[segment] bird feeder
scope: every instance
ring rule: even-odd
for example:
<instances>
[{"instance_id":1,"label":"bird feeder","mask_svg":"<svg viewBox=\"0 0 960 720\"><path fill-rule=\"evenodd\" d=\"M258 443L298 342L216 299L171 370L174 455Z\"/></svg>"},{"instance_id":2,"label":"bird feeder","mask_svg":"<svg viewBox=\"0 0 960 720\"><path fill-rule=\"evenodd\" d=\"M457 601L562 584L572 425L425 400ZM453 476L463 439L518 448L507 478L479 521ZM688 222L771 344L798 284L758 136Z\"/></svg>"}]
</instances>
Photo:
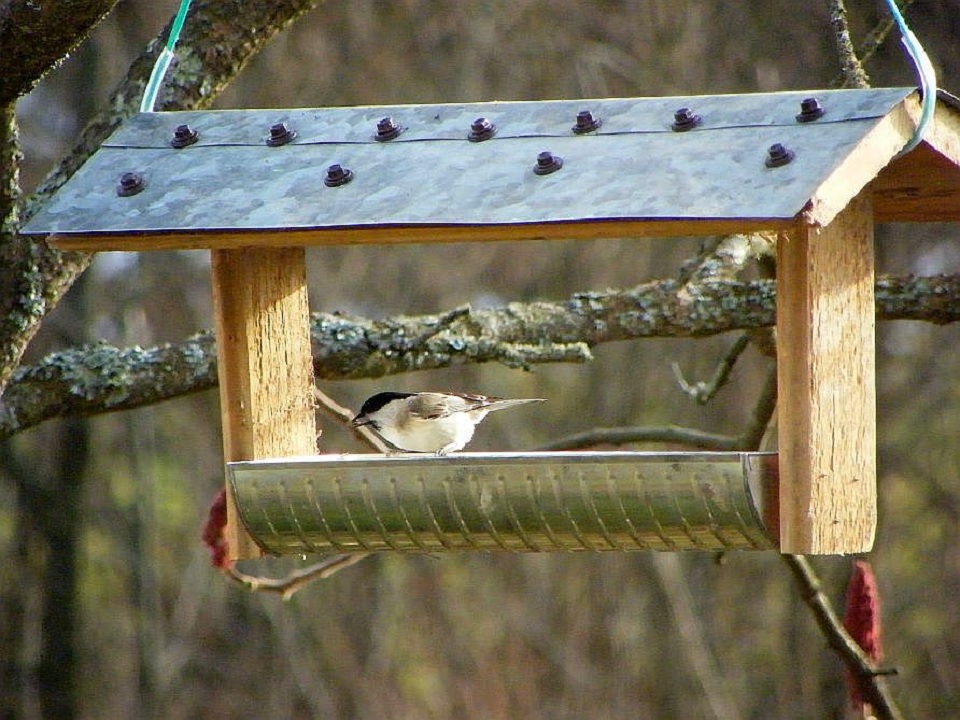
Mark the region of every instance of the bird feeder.
<instances>
[{"instance_id":1,"label":"bird feeder","mask_svg":"<svg viewBox=\"0 0 960 720\"><path fill-rule=\"evenodd\" d=\"M914 133L920 108L917 90L896 88L717 96L306 109L144 113L127 121L26 226L25 234L45 234L58 249L84 251L211 250L229 514L228 542L235 557L334 549L387 551L774 548L790 553L852 553L871 549L877 524L873 229L875 222L960 221L960 111L945 94L921 145L903 157L898 154ZM445 457L317 455L304 247L337 244L379 244L706 235L759 231L777 234L778 453L594 453L462 454Z\"/></svg>"}]
</instances>

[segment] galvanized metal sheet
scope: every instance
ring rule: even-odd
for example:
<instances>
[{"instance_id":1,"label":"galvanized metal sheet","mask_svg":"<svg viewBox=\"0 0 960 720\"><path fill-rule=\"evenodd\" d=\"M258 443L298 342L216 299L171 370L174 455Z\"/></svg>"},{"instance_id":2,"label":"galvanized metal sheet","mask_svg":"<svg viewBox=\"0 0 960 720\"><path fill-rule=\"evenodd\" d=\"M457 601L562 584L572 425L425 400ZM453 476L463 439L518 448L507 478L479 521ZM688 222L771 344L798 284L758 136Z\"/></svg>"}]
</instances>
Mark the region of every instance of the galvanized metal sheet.
<instances>
[{"instance_id":1,"label":"galvanized metal sheet","mask_svg":"<svg viewBox=\"0 0 960 720\"><path fill-rule=\"evenodd\" d=\"M476 550L543 551L770 549L776 546L765 533L763 519L767 502L776 502L776 455L759 453L652 453L629 452L561 453L465 453L447 457L355 455L229 463L227 473L242 521L253 538L268 552L279 554L337 551L455 552Z\"/></svg>"},{"instance_id":2,"label":"galvanized metal sheet","mask_svg":"<svg viewBox=\"0 0 960 720\"><path fill-rule=\"evenodd\" d=\"M281 110L221 111L141 114L123 126L26 226L25 233L144 233L424 225L508 224L615 219L738 218L788 219L796 215L826 177L883 116L913 91L900 89L817 91L825 115L812 123L798 123L795 117L810 91L750 95ZM125 172L141 173L146 189L128 198L116 195L118 177ZM406 130L395 140L380 143L374 139L378 119L391 115ZM473 119L486 117L498 126L493 139L475 143L466 140ZM299 134L290 145L267 147L269 127L282 120ZM199 132L199 142L177 151L168 145L175 127L187 123ZM546 150L563 157L563 168L551 175L534 175L537 154ZM334 189L323 185L326 169L335 163L353 170L354 181ZM679 107L689 107L703 122L686 133L669 128ZM589 110L603 121L598 130L581 136L571 131L580 110ZM796 159L781 167L766 167L768 148L777 142L790 148Z\"/></svg>"}]
</instances>

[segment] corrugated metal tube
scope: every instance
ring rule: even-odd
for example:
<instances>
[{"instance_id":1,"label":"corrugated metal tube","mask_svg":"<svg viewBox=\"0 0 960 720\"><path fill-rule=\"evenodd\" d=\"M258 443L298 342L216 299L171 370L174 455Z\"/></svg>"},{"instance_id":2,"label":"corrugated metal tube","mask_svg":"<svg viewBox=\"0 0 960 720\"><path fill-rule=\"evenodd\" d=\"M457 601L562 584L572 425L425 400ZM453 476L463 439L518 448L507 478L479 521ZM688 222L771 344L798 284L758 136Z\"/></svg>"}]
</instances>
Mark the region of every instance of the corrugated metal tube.
<instances>
[{"instance_id":1,"label":"corrugated metal tube","mask_svg":"<svg viewBox=\"0 0 960 720\"><path fill-rule=\"evenodd\" d=\"M731 453L553 452L549 453L465 453L444 457L422 456L343 455L228 463L227 473L243 523L253 538L269 553L385 551L424 553L503 550L515 552L577 551L775 549L777 489L777 455L768 453Z\"/></svg>"}]
</instances>

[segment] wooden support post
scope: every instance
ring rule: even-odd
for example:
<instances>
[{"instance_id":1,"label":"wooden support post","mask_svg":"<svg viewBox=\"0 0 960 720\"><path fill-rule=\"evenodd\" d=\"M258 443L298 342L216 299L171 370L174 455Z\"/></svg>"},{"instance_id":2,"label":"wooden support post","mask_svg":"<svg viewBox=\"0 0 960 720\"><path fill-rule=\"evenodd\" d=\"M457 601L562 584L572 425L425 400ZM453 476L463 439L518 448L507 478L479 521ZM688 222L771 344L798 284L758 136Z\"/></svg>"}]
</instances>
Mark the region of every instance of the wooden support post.
<instances>
[{"instance_id":1,"label":"wooden support post","mask_svg":"<svg viewBox=\"0 0 960 720\"><path fill-rule=\"evenodd\" d=\"M312 394L313 380L304 250L300 248L212 250L212 279L218 353L218 368L225 461L234 461L316 454L316 426ZM227 499L228 523L225 534L231 559L258 557L262 553L239 522L233 497L228 488Z\"/></svg>"},{"instance_id":2,"label":"wooden support post","mask_svg":"<svg viewBox=\"0 0 960 720\"><path fill-rule=\"evenodd\" d=\"M826 228L799 222L796 231L781 234L778 244L778 287L777 296L781 552L800 554L842 554L868 551L873 545L876 526L875 310L874 301L873 218L868 191L861 192Z\"/></svg>"}]
</instances>

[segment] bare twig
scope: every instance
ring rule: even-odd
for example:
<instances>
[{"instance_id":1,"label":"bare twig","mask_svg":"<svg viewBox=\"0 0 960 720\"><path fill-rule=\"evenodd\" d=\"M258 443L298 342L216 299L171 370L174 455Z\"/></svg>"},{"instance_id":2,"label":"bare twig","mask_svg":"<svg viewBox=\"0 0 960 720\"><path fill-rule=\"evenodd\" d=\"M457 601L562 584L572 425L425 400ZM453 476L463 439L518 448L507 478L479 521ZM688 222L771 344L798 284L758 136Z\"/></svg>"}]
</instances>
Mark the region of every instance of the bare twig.
<instances>
[{"instance_id":1,"label":"bare twig","mask_svg":"<svg viewBox=\"0 0 960 720\"><path fill-rule=\"evenodd\" d=\"M870 88L869 78L854 48L849 29L847 18L847 13L844 0L828 0L831 24L834 30L835 40L843 77L842 87L857 88Z\"/></svg>"},{"instance_id":2,"label":"bare twig","mask_svg":"<svg viewBox=\"0 0 960 720\"><path fill-rule=\"evenodd\" d=\"M737 360L750 343L751 337L748 333L744 333L739 336L734 344L718 364L711 379L707 382L699 381L693 384L688 383L684 377L678 363L672 362L672 368L676 379L682 391L694 399L698 404L704 405L710 401L723 386L727 384Z\"/></svg>"},{"instance_id":3,"label":"bare twig","mask_svg":"<svg viewBox=\"0 0 960 720\"><path fill-rule=\"evenodd\" d=\"M859 55L861 64L865 64L871 58L885 41L891 30L895 27L895 23L892 17L888 15L878 22L876 26L869 32L860 47ZM913 4L915 0L902 0L898 4L901 12L905 12L908 7Z\"/></svg>"},{"instance_id":4,"label":"bare twig","mask_svg":"<svg viewBox=\"0 0 960 720\"><path fill-rule=\"evenodd\" d=\"M358 562L371 554L365 552L336 554L325 557L315 564L291 573L281 578L266 578L241 572L230 559L224 531L227 521L226 489L220 489L211 504L202 536L204 542L211 552L211 560L214 566L220 569L226 576L243 585L252 592L269 592L281 594L286 601L303 587L316 580L328 578L337 572ZM319 405L340 421L345 422L351 418L352 413L315 387L314 394ZM375 437L362 437L378 450L381 446Z\"/></svg>"},{"instance_id":5,"label":"bare twig","mask_svg":"<svg viewBox=\"0 0 960 720\"><path fill-rule=\"evenodd\" d=\"M267 578L245 574L231 566L224 569L224 574L252 591L261 592L268 592L280 594L284 600L288 600L298 591L308 584L316 580L328 578L337 572L366 558L371 553L351 553L330 556L306 568L298 570L278 579Z\"/></svg>"},{"instance_id":6,"label":"bare twig","mask_svg":"<svg viewBox=\"0 0 960 720\"><path fill-rule=\"evenodd\" d=\"M319 407L344 424L348 425L353 416L352 412L332 399L318 388L314 386L314 395ZM365 426L351 428L356 437L370 446L377 452L388 453L391 449L371 430Z\"/></svg>"},{"instance_id":7,"label":"bare twig","mask_svg":"<svg viewBox=\"0 0 960 720\"><path fill-rule=\"evenodd\" d=\"M671 426L647 427L634 427L597 428L560 437L539 447L539 451L577 450L604 445L621 445L637 443L668 443L715 451L732 451L740 447L740 440L735 437L707 432L691 428Z\"/></svg>"},{"instance_id":8,"label":"bare twig","mask_svg":"<svg viewBox=\"0 0 960 720\"><path fill-rule=\"evenodd\" d=\"M668 601L667 605L672 616L679 641L677 645L693 675L700 684L702 691L702 709L696 716L723 719L742 717L742 713L738 707L713 648L708 640L709 634L698 611L689 580L684 576L681 558L678 553L653 553L652 566L661 588Z\"/></svg>"},{"instance_id":9,"label":"bare twig","mask_svg":"<svg viewBox=\"0 0 960 720\"><path fill-rule=\"evenodd\" d=\"M783 561L795 577L803 599L811 610L817 623L830 646L840 657L853 674L859 679L864 698L873 708L881 720L898 720L904 717L892 697L882 676L891 673L887 670L877 670L863 651L846 631L823 591L818 577L804 556L782 555Z\"/></svg>"},{"instance_id":10,"label":"bare twig","mask_svg":"<svg viewBox=\"0 0 960 720\"><path fill-rule=\"evenodd\" d=\"M769 369L760 394L756 402L749 422L737 439L738 447L751 451L763 450L763 438L774 417L777 405L777 394L778 390L776 366Z\"/></svg>"},{"instance_id":11,"label":"bare twig","mask_svg":"<svg viewBox=\"0 0 960 720\"><path fill-rule=\"evenodd\" d=\"M886 16L877 23L873 29L869 32L859 48L858 54L861 65L866 65L873 56L886 40L888 35L895 26L895 22L890 16ZM831 87L840 87L844 82L845 76L841 70L831 82ZM902 12L916 0L903 0L898 4Z\"/></svg>"},{"instance_id":12,"label":"bare twig","mask_svg":"<svg viewBox=\"0 0 960 720\"><path fill-rule=\"evenodd\" d=\"M328 578L337 572L367 558L371 553L360 553L341 553L330 556L306 568L298 570L278 579L267 578L245 574L236 569L235 565L230 565L224 568L225 575L242 584L253 592L268 592L281 594L284 600L288 600L299 590L314 581ZM314 386L314 396L318 406L340 422L347 424L353 415L351 411L338 403L318 388ZM389 450L376 435L366 428L358 428L353 431L363 441L379 452L385 452Z\"/></svg>"}]
</instances>

